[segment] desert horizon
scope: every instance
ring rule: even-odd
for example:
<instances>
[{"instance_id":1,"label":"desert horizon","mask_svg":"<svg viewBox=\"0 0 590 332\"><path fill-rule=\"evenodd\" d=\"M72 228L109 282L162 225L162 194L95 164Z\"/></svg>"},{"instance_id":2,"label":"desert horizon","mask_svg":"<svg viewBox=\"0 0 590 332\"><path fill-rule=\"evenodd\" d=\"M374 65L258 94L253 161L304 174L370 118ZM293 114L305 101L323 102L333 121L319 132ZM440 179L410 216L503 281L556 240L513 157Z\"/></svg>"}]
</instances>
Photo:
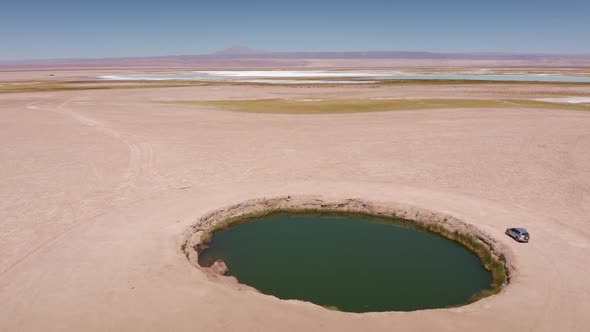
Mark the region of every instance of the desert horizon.
<instances>
[{"instance_id":1,"label":"desert horizon","mask_svg":"<svg viewBox=\"0 0 590 332\"><path fill-rule=\"evenodd\" d=\"M6 70L30 68L40 69L97 68L127 68L131 67L160 68L226 68L230 67L239 68L277 68L300 67L350 67L363 68L363 66L373 67L412 66L440 66L441 61L445 61L445 66L491 66L496 67L501 66L512 67L516 66L547 67L569 66L576 67L590 67L590 53L583 54L553 53L527 53L519 52L515 53L499 52L439 52L417 51L360 51L338 52L327 51L311 52L282 52L255 50L245 46L234 46L222 50L206 54L178 55L139 56L92 58L68 58L13 60L0 60L0 70Z\"/></svg>"},{"instance_id":2,"label":"desert horizon","mask_svg":"<svg viewBox=\"0 0 590 332\"><path fill-rule=\"evenodd\" d=\"M589 4L578 1L525 3L422 0L405 4L374 0L356 4L333 1L284 3L274 1L207 3L177 0L164 2L9 2L0 13L0 268L0 331L392 331L588 331L590 230L590 92Z\"/></svg>"}]
</instances>

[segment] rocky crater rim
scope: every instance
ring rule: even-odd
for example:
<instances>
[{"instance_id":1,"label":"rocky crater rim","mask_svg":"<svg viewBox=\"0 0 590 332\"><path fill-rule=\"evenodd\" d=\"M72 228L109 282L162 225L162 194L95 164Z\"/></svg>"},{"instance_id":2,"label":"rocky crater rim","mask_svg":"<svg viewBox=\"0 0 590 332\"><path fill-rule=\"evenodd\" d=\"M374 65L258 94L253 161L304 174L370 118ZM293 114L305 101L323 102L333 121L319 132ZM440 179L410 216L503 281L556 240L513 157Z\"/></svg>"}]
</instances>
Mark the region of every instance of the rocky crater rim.
<instances>
[{"instance_id":1,"label":"rocky crater rim","mask_svg":"<svg viewBox=\"0 0 590 332\"><path fill-rule=\"evenodd\" d=\"M246 220L279 212L290 212L294 213L311 212L327 212L350 213L381 217L402 219L413 223L420 228L436 233L461 244L476 254L481 260L483 265L492 275L492 283L489 288L473 296L467 304L498 293L509 284L516 271L511 253L506 246L478 228L453 216L420 208L414 206L394 203L373 202L357 198L341 199L331 199L320 196L297 196L288 195L271 198L260 198L252 199L216 210L206 214L201 217L185 231L181 250L192 265L211 275L219 275L213 269L200 266L198 262L199 253L205 248L215 232Z\"/></svg>"}]
</instances>

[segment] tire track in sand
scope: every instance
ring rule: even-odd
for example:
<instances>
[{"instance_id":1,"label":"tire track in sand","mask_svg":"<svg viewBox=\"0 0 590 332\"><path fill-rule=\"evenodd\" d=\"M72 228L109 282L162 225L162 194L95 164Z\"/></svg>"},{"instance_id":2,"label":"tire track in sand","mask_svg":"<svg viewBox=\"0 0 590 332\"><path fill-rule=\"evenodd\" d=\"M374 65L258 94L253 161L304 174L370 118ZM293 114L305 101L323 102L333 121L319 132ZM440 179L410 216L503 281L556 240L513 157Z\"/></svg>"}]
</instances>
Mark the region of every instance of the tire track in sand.
<instances>
[{"instance_id":1,"label":"tire track in sand","mask_svg":"<svg viewBox=\"0 0 590 332\"><path fill-rule=\"evenodd\" d=\"M17 266L25 261L43 248L59 240L62 236L108 212L117 206L129 204L142 199L130 201L121 202L122 199L126 199L137 185L142 175L146 175L152 178L161 178L154 166L155 157L152 145L148 142L141 142L141 138L137 135L127 132L117 130L105 123L89 117L80 114L71 109L66 108L71 102L86 100L86 98L78 98L71 98L54 107L42 105L38 102L30 103L26 105L27 109L53 112L62 115L70 117L81 124L87 126L92 127L99 133L116 139L124 143L129 152L129 158L127 166L122 176L123 180L112 193L119 196L118 200L114 199L109 203L105 204L105 208L92 210L88 216L81 218L65 229L41 242L36 246L25 253L17 260L0 272L1 277ZM90 166L96 174L96 164L92 163Z\"/></svg>"},{"instance_id":2,"label":"tire track in sand","mask_svg":"<svg viewBox=\"0 0 590 332\"><path fill-rule=\"evenodd\" d=\"M63 115L68 116L85 126L93 127L97 132L116 139L124 144L128 150L129 156L128 164L122 176L123 180L118 186L117 191L122 192L126 194L136 186L142 176L149 176L150 179L161 178L154 165L155 159L153 148L151 143L142 141L141 137L135 134L115 129L106 123L90 117L79 114L72 109L65 107L74 102L88 100L82 97L68 99L55 107L49 107L45 106L41 107L34 103L27 105L27 108L32 109L50 111Z\"/></svg>"}]
</instances>

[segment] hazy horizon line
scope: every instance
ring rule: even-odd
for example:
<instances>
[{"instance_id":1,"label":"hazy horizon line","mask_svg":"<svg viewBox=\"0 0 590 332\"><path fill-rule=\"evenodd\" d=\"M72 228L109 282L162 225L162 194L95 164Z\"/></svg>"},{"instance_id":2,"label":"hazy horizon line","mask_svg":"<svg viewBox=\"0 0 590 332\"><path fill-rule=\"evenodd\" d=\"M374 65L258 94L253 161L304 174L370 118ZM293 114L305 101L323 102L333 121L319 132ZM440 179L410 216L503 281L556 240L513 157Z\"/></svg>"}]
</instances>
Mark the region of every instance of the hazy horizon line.
<instances>
[{"instance_id":1,"label":"hazy horizon line","mask_svg":"<svg viewBox=\"0 0 590 332\"><path fill-rule=\"evenodd\" d=\"M175 54L155 55L108 56L100 57L65 57L43 58L12 59L0 60L1 64L19 64L43 62L59 61L117 60L152 59L193 57L207 59L245 59L249 57L256 58L256 56L269 58L272 55L290 55L333 54L347 54L351 55L356 54L387 54L387 53L400 55L407 54L437 55L442 56L446 55L453 56L516 56L555 57L559 56L566 57L590 57L590 53L569 53L547 52L523 52L481 51L439 51L417 50L366 50L332 51L328 50L310 51L283 51L261 50L253 49L243 46L233 46L228 48L208 53ZM236 47L243 47L248 52L237 52L233 53L227 51ZM389 59L385 57L381 59Z\"/></svg>"}]
</instances>

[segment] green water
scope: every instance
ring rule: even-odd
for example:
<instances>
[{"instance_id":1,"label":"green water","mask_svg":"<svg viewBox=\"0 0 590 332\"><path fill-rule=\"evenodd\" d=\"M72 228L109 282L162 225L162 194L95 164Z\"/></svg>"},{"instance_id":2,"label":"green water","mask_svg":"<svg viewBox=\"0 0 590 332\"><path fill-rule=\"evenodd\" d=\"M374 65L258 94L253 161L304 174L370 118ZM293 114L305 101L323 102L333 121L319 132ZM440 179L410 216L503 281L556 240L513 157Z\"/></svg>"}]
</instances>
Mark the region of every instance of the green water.
<instances>
[{"instance_id":1,"label":"green water","mask_svg":"<svg viewBox=\"0 0 590 332\"><path fill-rule=\"evenodd\" d=\"M459 244L432 233L418 229L407 221L348 214L319 213L311 214L306 213L298 214L276 213L233 226L214 234L210 248L201 253L199 260L200 266L209 266L217 259L224 259L229 269L228 275L234 276L242 283L282 299L299 299L349 312L402 311L446 307L465 304L473 294L488 288L492 280L491 274L485 270L477 256Z\"/></svg>"}]
</instances>

